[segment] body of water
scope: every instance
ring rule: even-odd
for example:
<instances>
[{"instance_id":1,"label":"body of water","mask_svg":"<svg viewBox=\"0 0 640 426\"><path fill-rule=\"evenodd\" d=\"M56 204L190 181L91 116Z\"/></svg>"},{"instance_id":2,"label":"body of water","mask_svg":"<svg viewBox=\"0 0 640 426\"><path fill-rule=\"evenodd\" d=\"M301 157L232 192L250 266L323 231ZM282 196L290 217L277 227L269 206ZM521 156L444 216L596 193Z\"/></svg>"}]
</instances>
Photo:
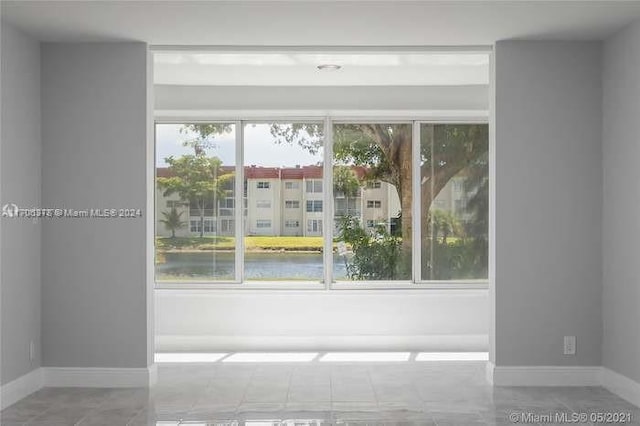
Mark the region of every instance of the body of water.
<instances>
[{"instance_id":1,"label":"body of water","mask_svg":"<svg viewBox=\"0 0 640 426\"><path fill-rule=\"evenodd\" d=\"M273 252L250 252L245 254L245 280L289 280L321 281L323 272L323 255L319 253ZM164 262L156 264L156 275L159 280L180 279L229 281L234 279L235 260L233 251L227 252L209 252L167 253L163 254ZM346 266L342 257L334 254L334 276L337 280L346 278Z\"/></svg>"}]
</instances>

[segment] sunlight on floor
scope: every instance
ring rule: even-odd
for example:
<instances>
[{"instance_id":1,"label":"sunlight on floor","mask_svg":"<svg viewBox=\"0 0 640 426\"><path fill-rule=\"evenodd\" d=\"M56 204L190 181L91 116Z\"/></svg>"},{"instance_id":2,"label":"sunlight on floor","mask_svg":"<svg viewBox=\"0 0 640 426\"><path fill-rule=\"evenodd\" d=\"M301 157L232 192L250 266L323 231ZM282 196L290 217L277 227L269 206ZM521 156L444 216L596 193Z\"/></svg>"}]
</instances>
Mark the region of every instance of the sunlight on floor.
<instances>
[{"instance_id":1,"label":"sunlight on floor","mask_svg":"<svg viewBox=\"0 0 640 426\"><path fill-rule=\"evenodd\" d=\"M311 362L319 354L316 352L311 353L303 352L277 353L236 353L224 359L222 362Z\"/></svg>"},{"instance_id":2,"label":"sunlight on floor","mask_svg":"<svg viewBox=\"0 0 640 426\"><path fill-rule=\"evenodd\" d=\"M374 362L407 361L410 359L411 352L330 352L321 357L319 362Z\"/></svg>"},{"instance_id":3,"label":"sunlight on floor","mask_svg":"<svg viewBox=\"0 0 640 426\"><path fill-rule=\"evenodd\" d=\"M488 352L421 352L423 353L418 353L415 360L418 361L488 361Z\"/></svg>"},{"instance_id":4,"label":"sunlight on floor","mask_svg":"<svg viewBox=\"0 0 640 426\"><path fill-rule=\"evenodd\" d=\"M225 357L228 353L155 353L155 363L205 363L216 362Z\"/></svg>"},{"instance_id":5,"label":"sunlight on floor","mask_svg":"<svg viewBox=\"0 0 640 426\"><path fill-rule=\"evenodd\" d=\"M249 352L227 353L192 353L184 352L166 353L155 353L155 363L214 363L218 362L229 363L260 363L333 362L411 362L416 361L420 362L427 361L488 361L488 352L424 352L416 353L414 358L412 352L290 352Z\"/></svg>"}]
</instances>

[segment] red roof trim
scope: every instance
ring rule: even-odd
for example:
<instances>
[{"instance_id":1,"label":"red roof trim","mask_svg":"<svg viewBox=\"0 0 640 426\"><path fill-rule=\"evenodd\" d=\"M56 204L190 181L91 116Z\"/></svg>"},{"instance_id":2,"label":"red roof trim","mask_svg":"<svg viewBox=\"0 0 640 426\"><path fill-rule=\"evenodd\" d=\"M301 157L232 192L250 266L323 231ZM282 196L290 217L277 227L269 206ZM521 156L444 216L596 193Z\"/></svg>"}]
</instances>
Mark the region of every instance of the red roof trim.
<instances>
[{"instance_id":1,"label":"red roof trim","mask_svg":"<svg viewBox=\"0 0 640 426\"><path fill-rule=\"evenodd\" d=\"M248 179L283 179L293 180L300 179L322 179L323 171L323 166L311 166L279 168L275 167L244 166L245 177ZM170 177L171 175L168 167L156 167L156 177ZM360 166L352 166L352 169L361 180L367 174L367 168ZM236 170L234 166L223 166L221 169L222 174L232 173Z\"/></svg>"}]
</instances>

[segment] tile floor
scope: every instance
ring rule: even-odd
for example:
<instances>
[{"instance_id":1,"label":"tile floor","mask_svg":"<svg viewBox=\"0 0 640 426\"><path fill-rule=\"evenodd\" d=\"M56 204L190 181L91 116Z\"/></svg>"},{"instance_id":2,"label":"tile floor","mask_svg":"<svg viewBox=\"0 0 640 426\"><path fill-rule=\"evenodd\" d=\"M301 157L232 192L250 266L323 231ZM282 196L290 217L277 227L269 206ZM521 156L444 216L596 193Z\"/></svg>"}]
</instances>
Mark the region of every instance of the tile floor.
<instances>
[{"instance_id":1,"label":"tile floor","mask_svg":"<svg viewBox=\"0 0 640 426\"><path fill-rule=\"evenodd\" d=\"M625 424L640 425L640 409L601 388L523 388L489 387L485 381L485 362L411 362L393 363L360 363L238 364L218 363L203 365L188 364L159 366L159 383L152 390L126 389L45 388L4 410L0 415L2 426L30 425L55 426L69 425L90 426L191 425L196 426L223 425L348 425L416 424L423 425L514 425L508 415L563 413L629 413L632 419ZM561 419L529 418L519 418L519 423L538 424L561 424ZM593 422L583 422L578 424L600 424Z\"/></svg>"}]
</instances>

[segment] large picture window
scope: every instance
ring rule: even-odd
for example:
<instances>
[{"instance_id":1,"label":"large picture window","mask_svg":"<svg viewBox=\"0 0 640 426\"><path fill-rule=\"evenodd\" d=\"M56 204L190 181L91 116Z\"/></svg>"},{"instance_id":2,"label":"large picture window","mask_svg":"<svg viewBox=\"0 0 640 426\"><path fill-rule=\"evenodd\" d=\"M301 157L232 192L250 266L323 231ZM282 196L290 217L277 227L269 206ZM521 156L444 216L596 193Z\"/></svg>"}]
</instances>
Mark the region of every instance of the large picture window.
<instances>
[{"instance_id":1,"label":"large picture window","mask_svg":"<svg viewBox=\"0 0 640 426\"><path fill-rule=\"evenodd\" d=\"M489 244L489 151L487 123L448 123L407 121L262 122L158 123L156 127L156 212L155 269L157 283L188 287L189 283L208 283L215 287L254 286L294 286L363 288L392 286L427 287L429 283L475 285L488 280Z\"/></svg>"},{"instance_id":2,"label":"large picture window","mask_svg":"<svg viewBox=\"0 0 640 426\"><path fill-rule=\"evenodd\" d=\"M235 254L236 246L235 229L221 216L233 216L235 189L235 125L231 123L210 124L157 124L156 129L156 242L155 268L157 281L171 281L188 282L197 281L226 282L235 280Z\"/></svg>"}]
</instances>

